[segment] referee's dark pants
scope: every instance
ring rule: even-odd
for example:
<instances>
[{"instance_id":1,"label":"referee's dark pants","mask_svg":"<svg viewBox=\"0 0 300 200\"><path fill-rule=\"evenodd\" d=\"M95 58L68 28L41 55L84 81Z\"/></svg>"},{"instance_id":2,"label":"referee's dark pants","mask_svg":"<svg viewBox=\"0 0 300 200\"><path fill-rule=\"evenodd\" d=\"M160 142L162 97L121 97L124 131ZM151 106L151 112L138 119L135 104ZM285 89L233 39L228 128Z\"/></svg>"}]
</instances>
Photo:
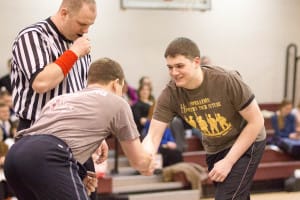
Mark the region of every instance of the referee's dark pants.
<instances>
[{"instance_id":1,"label":"referee's dark pants","mask_svg":"<svg viewBox=\"0 0 300 200\"><path fill-rule=\"evenodd\" d=\"M56 137L49 135L36 135L34 136L25 136L20 139L12 146L7 155L4 166L4 171L7 181L14 191L18 200L89 200L85 187L78 173L79 168L75 159L73 158L72 153L68 146L61 140Z\"/></svg>"},{"instance_id":2,"label":"referee's dark pants","mask_svg":"<svg viewBox=\"0 0 300 200\"><path fill-rule=\"evenodd\" d=\"M263 154L265 147L265 141L260 141L262 142L257 142L253 143L237 162L233 166L231 171L228 175L224 182L213 182L216 188L215 195L215 200L250 200L250 191L252 183L252 180L254 176L259 163ZM208 170L211 171L215 163L224 158L227 154L230 149L225 150L220 152L216 154L208 155L206 159L208 166Z\"/></svg>"}]
</instances>

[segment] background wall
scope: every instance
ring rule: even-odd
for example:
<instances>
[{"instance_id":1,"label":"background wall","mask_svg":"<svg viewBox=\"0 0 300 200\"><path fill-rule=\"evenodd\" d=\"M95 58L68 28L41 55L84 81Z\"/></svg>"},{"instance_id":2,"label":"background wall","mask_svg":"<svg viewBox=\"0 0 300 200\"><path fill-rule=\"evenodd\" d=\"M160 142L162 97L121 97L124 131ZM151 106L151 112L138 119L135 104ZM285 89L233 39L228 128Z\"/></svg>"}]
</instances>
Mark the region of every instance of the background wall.
<instances>
[{"instance_id":1,"label":"background wall","mask_svg":"<svg viewBox=\"0 0 300 200\"><path fill-rule=\"evenodd\" d=\"M163 55L167 44L176 37L183 36L191 38L199 45L202 55L208 55L214 64L230 69L237 69L242 75L244 79L254 91L259 102L279 102L283 96L283 86L286 48L288 44L293 43L300 45L300 28L299 24L300 14L300 0L212 0L212 10L207 12L191 11L145 10L120 10L120 0L97 0L98 6L98 16L95 23L90 30L89 36L93 44L92 51L93 59L106 56L118 60L124 68L128 81L132 86L137 86L139 78L144 75L150 76L154 83L154 93L156 97L169 79ZM60 5L61 0L45 0L41 1L31 0L16 0L12 1L0 1L0 16L1 29L0 45L0 76L7 72L6 61L10 56L12 43L16 35L23 27L54 14Z\"/></svg>"}]
</instances>

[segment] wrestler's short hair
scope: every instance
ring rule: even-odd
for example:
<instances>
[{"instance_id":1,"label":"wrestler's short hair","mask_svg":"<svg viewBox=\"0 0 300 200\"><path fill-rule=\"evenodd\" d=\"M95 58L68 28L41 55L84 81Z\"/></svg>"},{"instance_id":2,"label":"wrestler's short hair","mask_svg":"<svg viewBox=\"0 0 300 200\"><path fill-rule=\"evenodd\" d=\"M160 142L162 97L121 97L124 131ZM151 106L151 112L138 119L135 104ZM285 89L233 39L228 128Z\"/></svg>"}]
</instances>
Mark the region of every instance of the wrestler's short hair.
<instances>
[{"instance_id":1,"label":"wrestler's short hair","mask_svg":"<svg viewBox=\"0 0 300 200\"><path fill-rule=\"evenodd\" d=\"M109 58L102 58L97 60L92 63L89 69L88 76L88 84L96 83L105 84L105 85L114 80L119 79L120 83L123 83L125 78L123 70L120 64L117 62Z\"/></svg>"},{"instance_id":2,"label":"wrestler's short hair","mask_svg":"<svg viewBox=\"0 0 300 200\"><path fill-rule=\"evenodd\" d=\"M171 57L175 57L179 55L182 55L189 59L194 59L195 57L199 57L200 59L200 51L196 43L188 38L180 37L178 38L177 38L172 41L171 42L166 49L164 56L166 59L169 55Z\"/></svg>"}]
</instances>

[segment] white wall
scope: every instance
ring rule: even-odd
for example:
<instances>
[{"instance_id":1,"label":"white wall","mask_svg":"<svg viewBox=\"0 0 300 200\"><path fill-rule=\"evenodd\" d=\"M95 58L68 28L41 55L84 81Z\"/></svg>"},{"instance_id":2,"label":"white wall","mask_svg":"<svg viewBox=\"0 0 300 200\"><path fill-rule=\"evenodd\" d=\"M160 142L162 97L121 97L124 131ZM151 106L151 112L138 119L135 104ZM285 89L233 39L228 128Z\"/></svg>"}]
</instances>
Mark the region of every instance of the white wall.
<instances>
[{"instance_id":1,"label":"white wall","mask_svg":"<svg viewBox=\"0 0 300 200\"><path fill-rule=\"evenodd\" d=\"M176 37L181 36L189 37L197 42L203 55L208 55L215 64L231 69L238 69L245 80L254 91L259 102L279 102L283 96L283 87L285 60L285 53L287 45L292 42L300 45L300 28L299 24L300 14L300 0L212 0L212 10L207 12L148 10L121 10L119 0L98 0L98 15L95 25L91 27L89 35L93 44L92 53L93 59L105 56L115 59L123 65L129 83L136 87L139 78L143 75L149 75L154 83L154 92L156 97L169 79L163 56L167 44ZM6 72L6 61L10 54L12 42L18 31L25 26L52 15L60 4L61 0L45 0L41 1L31 0L16 0L12 1L0 1L1 34L0 41L1 45L0 52L1 57L0 62L0 75Z\"/></svg>"}]
</instances>

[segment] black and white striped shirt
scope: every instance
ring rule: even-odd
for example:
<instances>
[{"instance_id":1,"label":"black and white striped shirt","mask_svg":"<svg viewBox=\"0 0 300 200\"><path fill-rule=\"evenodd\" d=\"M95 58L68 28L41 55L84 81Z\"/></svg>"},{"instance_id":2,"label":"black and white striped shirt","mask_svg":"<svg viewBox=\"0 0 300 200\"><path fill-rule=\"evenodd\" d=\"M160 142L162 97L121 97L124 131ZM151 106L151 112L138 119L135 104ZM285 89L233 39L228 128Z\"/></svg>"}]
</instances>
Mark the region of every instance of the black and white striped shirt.
<instances>
[{"instance_id":1,"label":"black and white striped shirt","mask_svg":"<svg viewBox=\"0 0 300 200\"><path fill-rule=\"evenodd\" d=\"M34 79L39 72L42 71L45 66L53 62L68 49L72 43L72 41L66 39L58 30L52 21L49 18L45 20L32 25L22 30L18 35L13 45L12 51L13 57L11 73L11 79L13 91L12 95L13 99L14 109L18 117L27 120L32 120L32 122L37 118L41 109L49 100L58 95L68 93L72 93L82 89L87 85L87 74L91 59L90 55L87 55L77 60L73 67L63 81L55 88L45 93L41 94L36 93L32 88L32 84Z\"/></svg>"}]
</instances>

